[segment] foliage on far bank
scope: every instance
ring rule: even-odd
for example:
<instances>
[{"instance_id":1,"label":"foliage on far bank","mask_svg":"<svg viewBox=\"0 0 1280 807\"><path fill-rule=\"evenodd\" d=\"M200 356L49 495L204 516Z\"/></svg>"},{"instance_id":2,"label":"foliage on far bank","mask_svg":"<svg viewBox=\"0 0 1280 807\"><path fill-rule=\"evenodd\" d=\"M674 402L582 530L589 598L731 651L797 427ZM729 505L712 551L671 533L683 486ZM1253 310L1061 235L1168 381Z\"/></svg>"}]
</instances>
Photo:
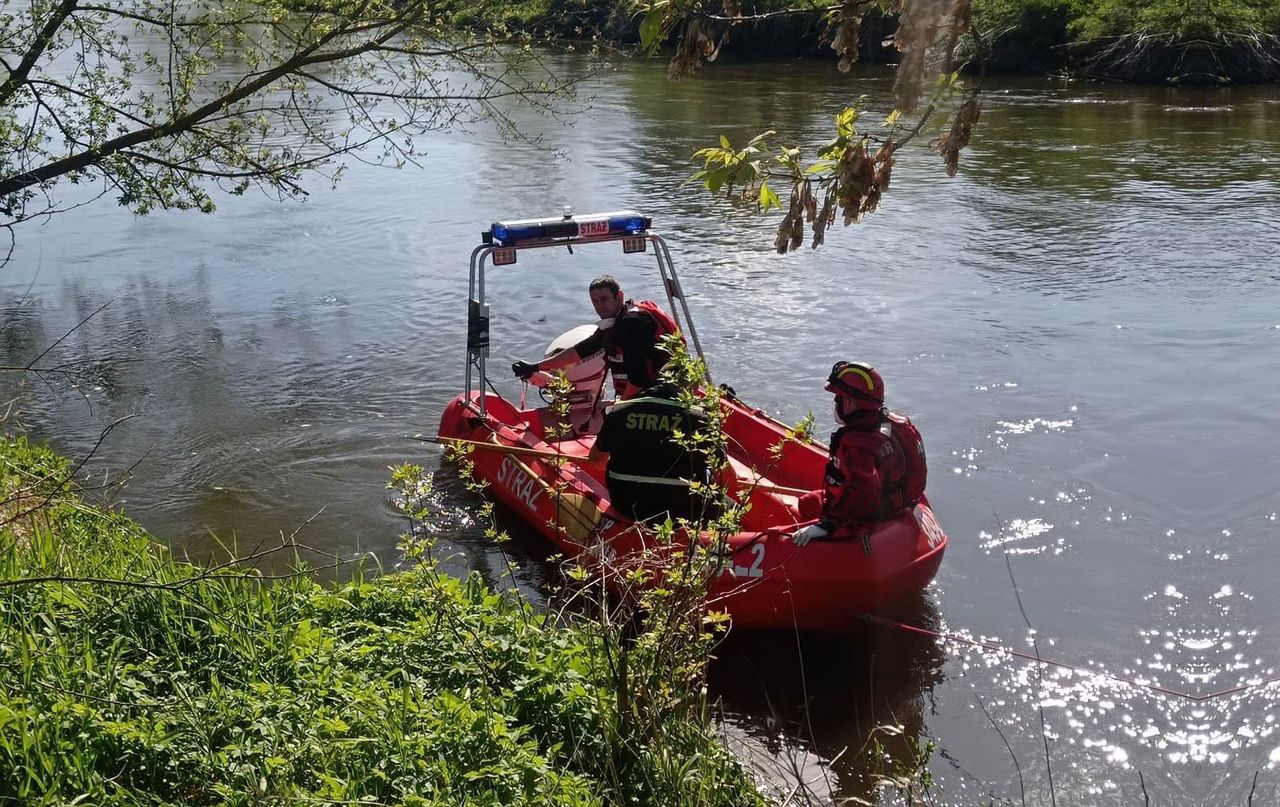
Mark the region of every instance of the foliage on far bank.
<instances>
[{"instance_id":1,"label":"foliage on far bank","mask_svg":"<svg viewBox=\"0 0 1280 807\"><path fill-rule=\"evenodd\" d=\"M1235 81L1270 81L1280 77L1280 5L1268 0L1222 0L1208 4L1181 0L974 0L975 22L991 41L987 63L991 69L1007 72L1040 73L1062 71L1088 77L1129 81L1214 84Z\"/></svg>"},{"instance_id":2,"label":"foliage on far bank","mask_svg":"<svg viewBox=\"0 0 1280 807\"><path fill-rule=\"evenodd\" d=\"M910 9L945 6L958 11L957 18L971 16L975 31L986 41L979 52L972 53L973 62L1004 73L1047 73L1071 67L1073 50L1095 41L1128 37L1159 37L1172 49L1191 43L1208 43L1245 49L1251 45L1240 38L1268 40L1280 36L1280 5L1272 0L1216 0L1212 3L1177 0L944 0L911 4ZM852 32L857 38L856 50L868 61L899 62L904 57L894 45L895 20L908 8L899 0L846 0L840 3L817 0L766 0L746 5L737 0L666 0L662 3L638 3L646 8L692 5L702 15L699 32L714 40L714 31L739 14L745 22L731 36L706 48L706 54L721 55L717 45L723 44L723 51L739 58L775 58L793 56L824 56L842 58L836 33L823 20L834 13L859 20ZM613 9L636 7L636 0L616 0ZM1252 74L1240 74L1234 78L1248 81ZM600 0L561 0L588 3Z\"/></svg>"},{"instance_id":3,"label":"foliage on far bank","mask_svg":"<svg viewBox=\"0 0 1280 807\"><path fill-rule=\"evenodd\" d=\"M1174 34L1184 40L1219 40L1231 35L1280 34L1280 6L1272 0L1222 0L1200 3L1181 0L1076 0L1072 5L1071 32L1075 41L1103 37L1136 34Z\"/></svg>"},{"instance_id":4,"label":"foliage on far bank","mask_svg":"<svg viewBox=\"0 0 1280 807\"><path fill-rule=\"evenodd\" d=\"M130 804L303 801L429 804L752 804L761 800L748 776L703 720L672 713L643 747L619 743L620 705L598 634L562 625L523 601L495 592L474 575L460 581L439 573L427 552L398 573L326 587L304 572L272 580L235 564L212 570L177 562L125 516L88 506L66 491L70 481L66 462L22 439L0 439L0 769L0 799ZM402 469L399 483L422 486L413 469Z\"/></svg>"}]
</instances>

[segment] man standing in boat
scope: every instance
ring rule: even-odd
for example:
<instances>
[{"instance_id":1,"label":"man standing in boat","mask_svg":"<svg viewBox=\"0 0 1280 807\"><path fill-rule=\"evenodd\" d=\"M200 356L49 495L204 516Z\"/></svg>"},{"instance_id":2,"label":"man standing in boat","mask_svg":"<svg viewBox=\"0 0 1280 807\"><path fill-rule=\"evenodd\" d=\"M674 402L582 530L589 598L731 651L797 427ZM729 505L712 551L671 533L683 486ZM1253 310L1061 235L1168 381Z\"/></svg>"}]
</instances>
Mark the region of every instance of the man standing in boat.
<instances>
[{"instance_id":1,"label":"man standing in boat","mask_svg":"<svg viewBox=\"0 0 1280 807\"><path fill-rule=\"evenodd\" d=\"M592 462L608 457L605 481L613 508L636 521L660 520L666 518L704 519L710 515L708 500L709 464L704 452L689 447L696 435L708 429L709 421L704 409L681 402L678 385L668 381L661 381L647 374L632 377L647 386L638 395L615 403L608 412L590 455ZM691 485L692 481L700 484L696 490Z\"/></svg>"},{"instance_id":2,"label":"man standing in boat","mask_svg":"<svg viewBox=\"0 0 1280 807\"><path fill-rule=\"evenodd\" d=\"M832 434L823 488L800 498L799 509L801 520L818 519L815 523L795 531L791 539L800 547L815 539L857 537L872 523L885 520L917 505L923 494L928 473L921 435L909 418L888 411L884 406L884 383L878 371L864 363L839 361L833 366L825 389L835 394L835 416L842 425Z\"/></svg>"},{"instance_id":3,"label":"man standing in boat","mask_svg":"<svg viewBox=\"0 0 1280 807\"><path fill-rule=\"evenodd\" d=\"M536 362L515 361L511 367L515 375L525 381L539 371L552 371L575 363L603 351L613 379L617 399L633 398L647 385L643 380L638 383L634 379L656 379L668 356L659 345L663 337L678 330L672 318L655 303L646 300L636 301L627 300L616 277L603 275L594 279L589 286L590 299L600 319L596 332L576 345Z\"/></svg>"}]
</instances>

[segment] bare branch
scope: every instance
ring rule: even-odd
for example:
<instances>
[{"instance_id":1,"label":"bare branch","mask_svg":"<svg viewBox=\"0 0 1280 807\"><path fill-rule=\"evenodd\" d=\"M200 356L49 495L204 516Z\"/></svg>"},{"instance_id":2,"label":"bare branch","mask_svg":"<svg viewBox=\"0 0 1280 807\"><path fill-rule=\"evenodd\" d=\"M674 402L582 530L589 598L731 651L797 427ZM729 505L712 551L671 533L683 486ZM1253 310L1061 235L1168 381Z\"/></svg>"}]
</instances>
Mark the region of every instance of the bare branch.
<instances>
[{"instance_id":1,"label":"bare branch","mask_svg":"<svg viewBox=\"0 0 1280 807\"><path fill-rule=\"evenodd\" d=\"M91 313L85 317L62 336L47 347L27 365L25 369L30 370L46 355L55 347L91 319L107 307L113 301L108 301Z\"/></svg>"}]
</instances>

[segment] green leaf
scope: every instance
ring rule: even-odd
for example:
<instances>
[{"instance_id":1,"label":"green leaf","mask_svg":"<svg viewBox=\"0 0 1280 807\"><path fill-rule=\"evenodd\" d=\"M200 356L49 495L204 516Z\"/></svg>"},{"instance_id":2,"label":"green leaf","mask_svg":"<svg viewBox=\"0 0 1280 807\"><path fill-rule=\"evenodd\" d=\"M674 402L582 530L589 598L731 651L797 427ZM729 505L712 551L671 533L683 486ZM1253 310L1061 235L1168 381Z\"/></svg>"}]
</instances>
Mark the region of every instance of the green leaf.
<instances>
[{"instance_id":1,"label":"green leaf","mask_svg":"<svg viewBox=\"0 0 1280 807\"><path fill-rule=\"evenodd\" d=\"M642 48L647 55L652 55L660 44L663 19L663 11L661 6L655 4L646 14L640 25L639 30Z\"/></svg>"},{"instance_id":2,"label":"green leaf","mask_svg":"<svg viewBox=\"0 0 1280 807\"><path fill-rule=\"evenodd\" d=\"M847 107L837 114L835 121L838 132L840 136L848 138L853 137L856 132L855 125L858 115L858 109L851 107Z\"/></svg>"},{"instance_id":3,"label":"green leaf","mask_svg":"<svg viewBox=\"0 0 1280 807\"><path fill-rule=\"evenodd\" d=\"M707 172L707 176L705 184L709 191L714 194L718 192L729 179L729 170L726 168L716 170Z\"/></svg>"},{"instance_id":4,"label":"green leaf","mask_svg":"<svg viewBox=\"0 0 1280 807\"><path fill-rule=\"evenodd\" d=\"M724 149L731 149L731 144L729 139L726 135L722 134L719 137L720 146Z\"/></svg>"},{"instance_id":5,"label":"green leaf","mask_svg":"<svg viewBox=\"0 0 1280 807\"><path fill-rule=\"evenodd\" d=\"M763 181L760 185L759 199L758 201L761 212L767 212L771 209L776 208L781 209L781 201L777 194Z\"/></svg>"}]
</instances>

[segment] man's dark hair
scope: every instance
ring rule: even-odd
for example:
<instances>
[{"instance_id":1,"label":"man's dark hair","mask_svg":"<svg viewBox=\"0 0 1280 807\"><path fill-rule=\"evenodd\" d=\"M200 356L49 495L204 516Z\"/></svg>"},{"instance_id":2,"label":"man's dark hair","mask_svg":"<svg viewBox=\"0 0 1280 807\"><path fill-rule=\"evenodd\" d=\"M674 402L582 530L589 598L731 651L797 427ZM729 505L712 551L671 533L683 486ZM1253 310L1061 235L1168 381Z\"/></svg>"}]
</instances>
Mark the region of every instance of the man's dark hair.
<instances>
[{"instance_id":1,"label":"man's dark hair","mask_svg":"<svg viewBox=\"0 0 1280 807\"><path fill-rule=\"evenodd\" d=\"M620 285L617 279L611 275L601 275L592 280L589 286L589 292L604 288L609 289L612 294L616 296L620 290Z\"/></svg>"}]
</instances>

